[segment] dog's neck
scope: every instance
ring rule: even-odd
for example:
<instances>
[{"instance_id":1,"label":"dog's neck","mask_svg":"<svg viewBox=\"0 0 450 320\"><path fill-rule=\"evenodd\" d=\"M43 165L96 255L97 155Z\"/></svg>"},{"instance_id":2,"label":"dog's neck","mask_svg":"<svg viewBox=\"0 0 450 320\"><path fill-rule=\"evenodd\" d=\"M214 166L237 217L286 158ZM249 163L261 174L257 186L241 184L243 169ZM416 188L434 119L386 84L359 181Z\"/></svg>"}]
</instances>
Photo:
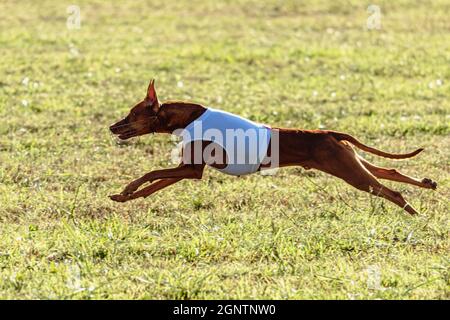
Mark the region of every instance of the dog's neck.
<instances>
[{"instance_id":1,"label":"dog's neck","mask_svg":"<svg viewBox=\"0 0 450 320\"><path fill-rule=\"evenodd\" d=\"M156 132L161 133L172 133L178 129L183 129L189 124L193 121L201 116L206 110L204 106L197 104L179 101L170 101L162 104L158 113L159 124Z\"/></svg>"}]
</instances>

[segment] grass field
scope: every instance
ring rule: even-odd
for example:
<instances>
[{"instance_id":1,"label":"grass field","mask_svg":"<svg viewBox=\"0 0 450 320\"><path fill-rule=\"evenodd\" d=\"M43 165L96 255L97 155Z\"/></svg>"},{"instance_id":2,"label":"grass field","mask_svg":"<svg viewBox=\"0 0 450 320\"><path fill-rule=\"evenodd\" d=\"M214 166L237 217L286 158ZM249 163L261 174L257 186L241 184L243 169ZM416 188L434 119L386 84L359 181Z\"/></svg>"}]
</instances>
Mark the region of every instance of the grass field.
<instances>
[{"instance_id":1,"label":"grass field","mask_svg":"<svg viewBox=\"0 0 450 320\"><path fill-rule=\"evenodd\" d=\"M449 249L450 49L449 1L377 1L381 11L381 30L367 30L368 3L357 1L277 1L242 0L218 1L179 0L149 1L144 6L136 1L0 1L0 248L0 299L112 299L222 299L450 299ZM208 169L202 181L183 181L151 197L122 204L111 202L107 196L121 191L128 182L153 169L174 166L169 160L174 143L169 136L145 136L120 146L110 137L108 126L127 113L130 107L144 97L148 80L156 77L159 99L187 99L277 126L346 131L368 144L391 152L407 152L423 146L427 149L414 159L398 162L367 155L363 156L379 165L392 166L418 178L430 177L439 183L437 192L396 183L384 182L400 192L422 213L413 218L388 202L362 193L331 176L298 168L281 169L275 176L254 175L236 178ZM79 5L81 16L80 29L66 28L69 4Z\"/></svg>"}]
</instances>

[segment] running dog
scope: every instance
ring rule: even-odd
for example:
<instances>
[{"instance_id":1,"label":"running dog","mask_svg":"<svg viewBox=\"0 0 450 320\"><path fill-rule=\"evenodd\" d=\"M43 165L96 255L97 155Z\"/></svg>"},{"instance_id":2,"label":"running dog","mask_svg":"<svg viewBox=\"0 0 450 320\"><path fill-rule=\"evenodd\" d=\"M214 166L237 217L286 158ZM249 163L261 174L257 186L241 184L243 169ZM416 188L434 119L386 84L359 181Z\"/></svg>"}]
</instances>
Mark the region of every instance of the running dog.
<instances>
[{"instance_id":1,"label":"running dog","mask_svg":"<svg viewBox=\"0 0 450 320\"><path fill-rule=\"evenodd\" d=\"M126 186L122 193L110 196L113 201L124 202L139 198L145 198L157 191L184 179L201 179L205 166L209 166L227 174L238 176L253 173L267 168L291 166L301 166L307 169L316 169L338 177L358 189L385 198L412 214L418 213L403 197L400 193L381 184L377 179L385 179L409 184L428 189L436 189L437 183L428 178L418 179L402 174L396 170L375 166L356 154L351 145L370 153L390 159L409 159L424 150L418 149L410 153L396 154L385 152L365 145L349 134L326 130L289 129L266 126L227 112L205 107L199 104L180 101L171 101L159 103L153 79L148 86L146 97L131 109L130 113L125 118L110 126L111 132L123 140L151 133L176 134L183 137L182 159L179 167L152 171L133 181ZM255 131L254 140L255 148L244 143L237 148L235 141L239 145L239 134L233 139L226 135L230 130L244 132ZM215 135L202 134L195 136L195 132L213 130ZM145 183L152 183L140 189ZM216 139L221 134L223 139ZM235 157L245 160L240 162Z\"/></svg>"}]
</instances>

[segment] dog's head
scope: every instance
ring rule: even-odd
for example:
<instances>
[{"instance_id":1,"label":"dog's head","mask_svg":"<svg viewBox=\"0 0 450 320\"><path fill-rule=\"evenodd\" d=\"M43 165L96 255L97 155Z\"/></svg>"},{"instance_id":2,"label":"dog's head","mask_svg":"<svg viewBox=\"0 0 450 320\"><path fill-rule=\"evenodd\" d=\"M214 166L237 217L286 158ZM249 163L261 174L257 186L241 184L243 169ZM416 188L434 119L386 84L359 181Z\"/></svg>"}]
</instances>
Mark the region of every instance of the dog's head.
<instances>
[{"instance_id":1,"label":"dog's head","mask_svg":"<svg viewBox=\"0 0 450 320\"><path fill-rule=\"evenodd\" d=\"M160 109L160 104L157 97L153 79L152 81L151 79L145 99L140 102L132 108L127 116L123 119L110 126L110 131L121 139L124 140L135 137L154 132L157 130L158 120L158 112Z\"/></svg>"}]
</instances>

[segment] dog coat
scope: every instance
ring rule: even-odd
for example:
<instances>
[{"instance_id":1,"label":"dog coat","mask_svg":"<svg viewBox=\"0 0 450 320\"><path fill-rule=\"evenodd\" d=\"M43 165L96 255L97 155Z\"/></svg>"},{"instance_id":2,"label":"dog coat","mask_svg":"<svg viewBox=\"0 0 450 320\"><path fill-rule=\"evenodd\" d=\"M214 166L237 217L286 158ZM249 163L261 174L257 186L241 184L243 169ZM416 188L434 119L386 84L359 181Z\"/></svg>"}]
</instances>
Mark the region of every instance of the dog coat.
<instances>
[{"instance_id":1,"label":"dog coat","mask_svg":"<svg viewBox=\"0 0 450 320\"><path fill-rule=\"evenodd\" d=\"M217 144L226 152L227 158L227 165L224 169L213 168L224 173L237 176L249 174L256 172L259 168L267 153L268 148L271 136L271 131L270 127L249 120L237 115L227 112L211 108L207 108L205 112L180 132L175 134L182 137L182 145L201 140L206 141L211 141ZM215 160L222 161L223 157L220 148L215 148ZM196 162L195 157L201 149L201 143L194 144L194 162ZM205 154L210 152L214 147L213 143L205 149Z\"/></svg>"}]
</instances>

